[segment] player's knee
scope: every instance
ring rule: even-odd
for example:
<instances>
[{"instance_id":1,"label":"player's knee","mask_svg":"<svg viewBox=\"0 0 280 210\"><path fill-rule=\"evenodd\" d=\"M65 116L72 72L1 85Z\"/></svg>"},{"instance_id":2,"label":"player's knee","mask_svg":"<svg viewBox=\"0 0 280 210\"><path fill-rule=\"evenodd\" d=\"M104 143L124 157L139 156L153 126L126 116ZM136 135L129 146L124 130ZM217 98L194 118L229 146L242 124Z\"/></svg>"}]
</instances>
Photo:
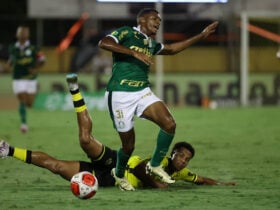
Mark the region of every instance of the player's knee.
<instances>
[{"instance_id":1,"label":"player's knee","mask_svg":"<svg viewBox=\"0 0 280 210\"><path fill-rule=\"evenodd\" d=\"M29 99L25 101L25 105L29 108L32 108L33 104L33 100L29 100Z\"/></svg>"},{"instance_id":2,"label":"player's knee","mask_svg":"<svg viewBox=\"0 0 280 210\"><path fill-rule=\"evenodd\" d=\"M85 145L90 143L90 135L86 134L80 134L79 136L79 140L81 145Z\"/></svg>"},{"instance_id":3,"label":"player's knee","mask_svg":"<svg viewBox=\"0 0 280 210\"><path fill-rule=\"evenodd\" d=\"M32 108L32 103L28 103L25 105L29 108Z\"/></svg>"},{"instance_id":4,"label":"player's knee","mask_svg":"<svg viewBox=\"0 0 280 210\"><path fill-rule=\"evenodd\" d=\"M174 119L171 119L167 121L164 126L163 129L164 130L169 133L175 133L176 127L176 123Z\"/></svg>"}]
</instances>

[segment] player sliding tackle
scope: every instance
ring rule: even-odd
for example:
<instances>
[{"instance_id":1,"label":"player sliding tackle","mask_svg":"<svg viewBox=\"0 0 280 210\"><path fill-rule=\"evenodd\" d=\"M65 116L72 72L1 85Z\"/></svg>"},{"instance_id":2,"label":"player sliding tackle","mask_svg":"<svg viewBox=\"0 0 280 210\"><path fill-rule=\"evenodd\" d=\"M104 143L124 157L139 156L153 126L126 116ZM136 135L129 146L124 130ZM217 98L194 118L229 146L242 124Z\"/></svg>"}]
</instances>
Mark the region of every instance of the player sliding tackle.
<instances>
[{"instance_id":1,"label":"player sliding tackle","mask_svg":"<svg viewBox=\"0 0 280 210\"><path fill-rule=\"evenodd\" d=\"M79 138L80 146L90 159L88 161L78 160L60 160L55 158L44 152L38 151L34 151L11 146L4 140L0 141L0 157L5 158L9 156L27 163L44 168L56 174L69 181L73 175L81 171L88 171L95 174L98 180L100 187L113 186L115 185L115 180L110 171L116 166L117 155L117 151L105 146L92 135L92 120L88 112L86 104L81 93L80 93L76 74L71 74L66 77L71 94L77 118L79 130ZM165 156L162 162L163 168L174 180L180 180L197 184L222 185L235 185L235 182L223 182L197 175L198 174L193 173L186 167L191 159L194 157L195 151L193 147L188 142L178 142L173 147L170 157ZM168 185L157 179L153 176L146 174L145 169L146 164L151 159L142 159L138 156L131 156L128 162L127 169L125 173L125 179L129 181L133 187L132 190L136 187L143 187L166 188ZM118 186L125 191L126 189L121 188L124 184Z\"/></svg>"}]
</instances>

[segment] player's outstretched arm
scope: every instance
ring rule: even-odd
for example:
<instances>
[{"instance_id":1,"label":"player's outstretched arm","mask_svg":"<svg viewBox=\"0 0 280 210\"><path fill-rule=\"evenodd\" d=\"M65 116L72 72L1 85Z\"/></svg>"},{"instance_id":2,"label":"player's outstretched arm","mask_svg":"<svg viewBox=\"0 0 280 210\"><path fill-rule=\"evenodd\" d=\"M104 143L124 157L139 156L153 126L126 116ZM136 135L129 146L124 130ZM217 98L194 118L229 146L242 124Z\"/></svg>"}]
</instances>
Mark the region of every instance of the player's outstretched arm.
<instances>
[{"instance_id":1,"label":"player's outstretched arm","mask_svg":"<svg viewBox=\"0 0 280 210\"><path fill-rule=\"evenodd\" d=\"M213 185L217 185L232 186L236 185L236 183L234 182L224 182L209 178L205 177L203 177L199 176L196 182L194 183L196 184L200 185L198 184Z\"/></svg>"},{"instance_id":2,"label":"player's outstretched arm","mask_svg":"<svg viewBox=\"0 0 280 210\"><path fill-rule=\"evenodd\" d=\"M163 55L173 55L178 53L184 50L195 43L203 39L207 38L210 34L214 33L218 25L218 21L215 21L209 25L200 33L188 39L182 41L164 45L164 49L158 54Z\"/></svg>"},{"instance_id":3,"label":"player's outstretched arm","mask_svg":"<svg viewBox=\"0 0 280 210\"><path fill-rule=\"evenodd\" d=\"M105 36L104 38L99 41L98 46L102 49L107 50L113 52L125 54L129 55L133 55L133 53L134 51L124 46L119 44L112 38L108 36Z\"/></svg>"},{"instance_id":4,"label":"player's outstretched arm","mask_svg":"<svg viewBox=\"0 0 280 210\"><path fill-rule=\"evenodd\" d=\"M99 44L99 47L105 50L112 52L120 53L128 55L130 55L143 62L148 65L154 64L150 57L144 54L128 48L115 42L116 41L112 38L108 36L107 36L100 40Z\"/></svg>"}]
</instances>

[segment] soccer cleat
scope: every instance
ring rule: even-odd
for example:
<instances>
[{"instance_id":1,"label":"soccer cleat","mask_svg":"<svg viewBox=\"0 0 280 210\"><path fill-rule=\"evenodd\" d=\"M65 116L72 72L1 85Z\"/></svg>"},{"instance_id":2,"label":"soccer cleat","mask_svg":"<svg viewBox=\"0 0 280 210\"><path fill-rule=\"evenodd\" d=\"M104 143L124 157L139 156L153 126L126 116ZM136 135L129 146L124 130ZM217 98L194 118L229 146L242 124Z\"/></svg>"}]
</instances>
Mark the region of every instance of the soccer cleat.
<instances>
[{"instance_id":1,"label":"soccer cleat","mask_svg":"<svg viewBox=\"0 0 280 210\"><path fill-rule=\"evenodd\" d=\"M115 168L113 168L111 172L111 173L114 178L116 182L116 183L122 191L134 191L135 189L128 181L125 177L121 178L117 177L115 173Z\"/></svg>"},{"instance_id":2,"label":"soccer cleat","mask_svg":"<svg viewBox=\"0 0 280 210\"><path fill-rule=\"evenodd\" d=\"M0 142L0 157L5 158L8 156L9 152L9 144L6 142L2 140Z\"/></svg>"},{"instance_id":3,"label":"soccer cleat","mask_svg":"<svg viewBox=\"0 0 280 210\"><path fill-rule=\"evenodd\" d=\"M20 129L22 133L27 133L28 129L28 128L27 124L21 124Z\"/></svg>"},{"instance_id":4,"label":"soccer cleat","mask_svg":"<svg viewBox=\"0 0 280 210\"><path fill-rule=\"evenodd\" d=\"M165 183L170 184L175 183L175 180L171 179L171 177L165 172L161 166L154 167L150 165L150 163L149 161L146 165L146 174L154 175L160 178L161 181Z\"/></svg>"},{"instance_id":5,"label":"soccer cleat","mask_svg":"<svg viewBox=\"0 0 280 210\"><path fill-rule=\"evenodd\" d=\"M66 81L69 83L77 83L78 79L78 78L77 74L73 73L69 73L71 74L67 74L66 77Z\"/></svg>"}]
</instances>

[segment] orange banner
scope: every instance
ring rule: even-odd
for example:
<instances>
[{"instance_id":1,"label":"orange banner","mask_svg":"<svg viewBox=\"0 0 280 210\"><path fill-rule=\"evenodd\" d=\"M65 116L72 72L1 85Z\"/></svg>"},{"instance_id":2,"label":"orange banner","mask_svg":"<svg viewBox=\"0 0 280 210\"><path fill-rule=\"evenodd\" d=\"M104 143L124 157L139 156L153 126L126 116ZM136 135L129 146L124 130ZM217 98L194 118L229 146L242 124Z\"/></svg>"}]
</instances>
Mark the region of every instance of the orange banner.
<instances>
[{"instance_id":1,"label":"orange banner","mask_svg":"<svg viewBox=\"0 0 280 210\"><path fill-rule=\"evenodd\" d=\"M265 38L275 42L280 43L280 35L274 33L260 27L250 24L248 24L248 31L249 31ZM239 25L240 26L241 26L240 22Z\"/></svg>"},{"instance_id":2,"label":"orange banner","mask_svg":"<svg viewBox=\"0 0 280 210\"><path fill-rule=\"evenodd\" d=\"M67 49L71 43L74 37L80 29L84 23L89 17L88 13L83 13L81 16L72 26L65 37L60 43L57 48L57 52L60 53Z\"/></svg>"}]
</instances>

